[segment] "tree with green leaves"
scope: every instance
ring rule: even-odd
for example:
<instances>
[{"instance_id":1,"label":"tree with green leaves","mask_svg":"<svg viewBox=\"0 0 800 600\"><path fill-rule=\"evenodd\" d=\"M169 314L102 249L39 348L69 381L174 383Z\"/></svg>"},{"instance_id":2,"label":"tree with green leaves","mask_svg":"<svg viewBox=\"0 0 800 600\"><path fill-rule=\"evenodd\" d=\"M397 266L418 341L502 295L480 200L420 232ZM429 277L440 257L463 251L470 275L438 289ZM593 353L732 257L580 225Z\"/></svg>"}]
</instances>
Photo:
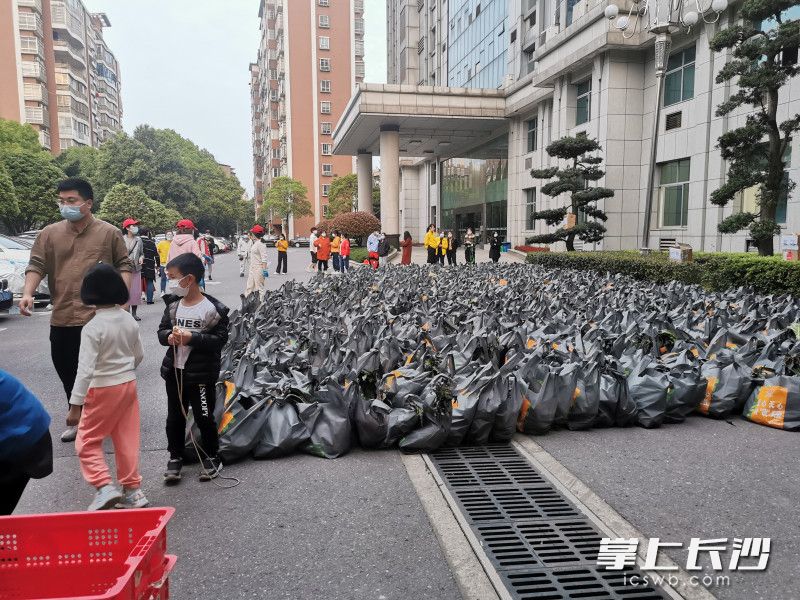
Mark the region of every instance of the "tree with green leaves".
<instances>
[{"instance_id":1,"label":"tree with green leaves","mask_svg":"<svg viewBox=\"0 0 800 600\"><path fill-rule=\"evenodd\" d=\"M97 215L99 218L119 227L126 218L134 218L140 221L142 225L148 227L154 231L165 231L173 228L175 224L181 217L179 213L148 197L142 188L125 184L116 184L107 194Z\"/></svg>"},{"instance_id":2,"label":"tree with green leaves","mask_svg":"<svg viewBox=\"0 0 800 600\"><path fill-rule=\"evenodd\" d=\"M36 153L44 150L40 144L37 131L29 124L22 124L12 120L0 119L0 154L7 152L31 152Z\"/></svg>"},{"instance_id":3,"label":"tree with green leaves","mask_svg":"<svg viewBox=\"0 0 800 600\"><path fill-rule=\"evenodd\" d=\"M328 195L329 207L329 217L333 218L338 215L343 213L352 212L357 201L358 195L358 178L356 174L349 174L344 176L336 177L331 183Z\"/></svg>"},{"instance_id":4,"label":"tree with green leaves","mask_svg":"<svg viewBox=\"0 0 800 600\"><path fill-rule=\"evenodd\" d=\"M6 222L19 216L19 204L17 200L16 193L13 183L3 163L0 161L0 221Z\"/></svg>"},{"instance_id":5,"label":"tree with green leaves","mask_svg":"<svg viewBox=\"0 0 800 600\"><path fill-rule=\"evenodd\" d=\"M601 223L591 218L605 222L607 217L604 211L596 206L597 201L614 196L614 190L602 187L587 187L589 182L599 181L606 173L599 166L602 162L602 157L590 154L602 150L599 143L584 134L579 134L574 137L566 136L548 145L546 149L549 156L568 162L568 166L531 170L532 177L540 179L556 179L544 185L541 189L541 193L554 198L566 192L570 194L570 204L564 207L533 212L532 220L543 220L550 226L560 225L556 231L527 238L527 243L548 243L565 242L568 251L575 251L574 242L576 237L586 243L595 243L603 239L606 229ZM572 228L562 224L569 213L574 215L577 222Z\"/></svg>"},{"instance_id":6,"label":"tree with green leaves","mask_svg":"<svg viewBox=\"0 0 800 600\"><path fill-rule=\"evenodd\" d=\"M16 214L0 215L6 228L13 233L18 233L32 229L37 229L61 219L58 208L56 188L59 181L65 178L64 173L54 164L51 154L40 150L36 152L13 150L0 152L0 160L13 184L19 210Z\"/></svg>"},{"instance_id":7,"label":"tree with green leaves","mask_svg":"<svg viewBox=\"0 0 800 600\"><path fill-rule=\"evenodd\" d=\"M288 177L278 177L273 179L263 203L262 214L266 216L271 213L280 217L284 226L283 231L288 231L288 224L290 217L300 218L314 214L307 198L307 189L302 182Z\"/></svg>"},{"instance_id":8,"label":"tree with green leaves","mask_svg":"<svg viewBox=\"0 0 800 600\"><path fill-rule=\"evenodd\" d=\"M94 189L97 187L98 164L100 152L98 149L90 146L74 146L62 151L55 159L55 164L60 167L67 177L79 177L85 179L91 183Z\"/></svg>"},{"instance_id":9,"label":"tree with green leaves","mask_svg":"<svg viewBox=\"0 0 800 600\"><path fill-rule=\"evenodd\" d=\"M718 141L722 157L729 162L726 182L711 194L710 203L724 207L740 192L757 186L757 212L738 212L724 219L718 226L720 233L734 233L748 228L760 255L772 255L774 250L774 236L781 232L775 214L781 201L787 198L794 185L785 174L785 160L792 135L800 129L800 113L778 122L779 92L800 70L797 64L797 48L800 43L800 20L789 18L787 11L797 4L797 0L744 0L737 12L738 19L731 25L719 31L710 42L710 48L716 52L732 49L732 57L717 74L716 83L735 81L738 90L716 108L717 117L727 115L743 107L748 107L745 124L723 134Z\"/></svg>"}]
</instances>

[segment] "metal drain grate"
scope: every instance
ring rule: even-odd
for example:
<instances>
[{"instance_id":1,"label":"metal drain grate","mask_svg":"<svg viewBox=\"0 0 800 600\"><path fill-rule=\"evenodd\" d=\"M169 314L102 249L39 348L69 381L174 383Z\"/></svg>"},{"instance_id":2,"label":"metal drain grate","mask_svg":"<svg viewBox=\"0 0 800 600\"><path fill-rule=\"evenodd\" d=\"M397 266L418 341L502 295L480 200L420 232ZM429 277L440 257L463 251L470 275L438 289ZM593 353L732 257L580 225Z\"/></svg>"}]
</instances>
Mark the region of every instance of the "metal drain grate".
<instances>
[{"instance_id":1,"label":"metal drain grate","mask_svg":"<svg viewBox=\"0 0 800 600\"><path fill-rule=\"evenodd\" d=\"M546 485L536 485L517 488L457 488L452 491L470 521L478 523L487 521L511 519L515 520L544 518L546 519L578 517L582 514L556 490Z\"/></svg>"},{"instance_id":2,"label":"metal drain grate","mask_svg":"<svg viewBox=\"0 0 800 600\"><path fill-rule=\"evenodd\" d=\"M630 584L630 575L643 575L635 569L624 571L606 571L597 568L596 561L602 535L579 509L554 487L511 445L450 448L438 451L430 456L437 471L448 487L455 509L460 510L476 537L482 550L513 598L524 600L615 600L620 599L643 600L664 599L663 593L658 588Z\"/></svg>"},{"instance_id":3,"label":"metal drain grate","mask_svg":"<svg viewBox=\"0 0 800 600\"><path fill-rule=\"evenodd\" d=\"M547 569L507 572L499 572L502 580L514 597L521 600L616 600L621 598L633 600L664 600L662 592L651 586L630 584L631 575L641 575L640 571L632 570L608 572L594 568L581 567L566 569Z\"/></svg>"}]
</instances>

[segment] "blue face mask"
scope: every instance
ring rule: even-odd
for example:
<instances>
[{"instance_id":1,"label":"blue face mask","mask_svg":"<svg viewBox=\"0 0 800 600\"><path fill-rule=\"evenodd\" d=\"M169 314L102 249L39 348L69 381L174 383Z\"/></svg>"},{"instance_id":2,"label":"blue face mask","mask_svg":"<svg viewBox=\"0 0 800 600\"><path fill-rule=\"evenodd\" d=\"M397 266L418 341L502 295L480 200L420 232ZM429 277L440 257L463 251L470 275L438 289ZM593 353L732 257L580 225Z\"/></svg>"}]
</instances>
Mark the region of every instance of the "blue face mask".
<instances>
[{"instance_id":1,"label":"blue face mask","mask_svg":"<svg viewBox=\"0 0 800 600\"><path fill-rule=\"evenodd\" d=\"M61 205L60 210L61 216L65 219L71 222L76 222L81 220L84 216L81 210L81 206L77 206Z\"/></svg>"}]
</instances>

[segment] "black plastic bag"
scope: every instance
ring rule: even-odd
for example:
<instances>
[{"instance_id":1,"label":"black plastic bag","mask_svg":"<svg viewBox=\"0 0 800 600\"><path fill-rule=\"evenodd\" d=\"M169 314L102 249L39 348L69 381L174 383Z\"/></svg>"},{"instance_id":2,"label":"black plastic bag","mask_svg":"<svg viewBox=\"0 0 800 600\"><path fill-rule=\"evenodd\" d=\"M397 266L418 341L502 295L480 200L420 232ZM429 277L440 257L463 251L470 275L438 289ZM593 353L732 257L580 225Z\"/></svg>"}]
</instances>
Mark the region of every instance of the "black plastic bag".
<instances>
[{"instance_id":1,"label":"black plastic bag","mask_svg":"<svg viewBox=\"0 0 800 600\"><path fill-rule=\"evenodd\" d=\"M416 451L433 452L445 444L449 433L453 398L450 378L444 375L437 375L428 387L424 391L418 411L420 415L421 427L404 436L399 443L400 449L406 452Z\"/></svg>"},{"instance_id":2,"label":"black plastic bag","mask_svg":"<svg viewBox=\"0 0 800 600\"><path fill-rule=\"evenodd\" d=\"M763 425L788 431L800 431L800 378L795 376L779 375L767 379L753 391L744 408L743 416L750 421Z\"/></svg>"},{"instance_id":3,"label":"black plastic bag","mask_svg":"<svg viewBox=\"0 0 800 600\"><path fill-rule=\"evenodd\" d=\"M629 394L636 404L637 410L637 423L641 426L647 428L655 428L663 424L666 412L669 381L667 374L657 369L650 363L645 361L633 369L627 380Z\"/></svg>"},{"instance_id":4,"label":"black plastic bag","mask_svg":"<svg viewBox=\"0 0 800 600\"><path fill-rule=\"evenodd\" d=\"M282 457L290 454L299 446L309 439L309 434L305 425L301 422L295 404L278 399L269 401L266 419L257 444L253 450L253 457L257 459L266 459Z\"/></svg>"},{"instance_id":5,"label":"black plastic bag","mask_svg":"<svg viewBox=\"0 0 800 600\"><path fill-rule=\"evenodd\" d=\"M224 413L219 428L219 456L223 463L229 463L246 457L256 446L261 438L261 434L268 415L267 399L255 401L247 397L240 396Z\"/></svg>"},{"instance_id":6,"label":"black plastic bag","mask_svg":"<svg viewBox=\"0 0 800 600\"><path fill-rule=\"evenodd\" d=\"M304 452L325 458L336 458L349 452L351 445L351 436L352 432L348 405L343 395L335 389L335 383L329 387L321 388L314 394L314 403L301 403L297 405L299 417L309 432L310 439L300 447Z\"/></svg>"},{"instance_id":7,"label":"black plastic bag","mask_svg":"<svg viewBox=\"0 0 800 600\"><path fill-rule=\"evenodd\" d=\"M695 411L705 396L708 382L706 378L702 376L699 367L689 366L679 366L670 371L669 376L671 385L668 392L665 416L665 423L679 423L684 421L691 413Z\"/></svg>"}]
</instances>

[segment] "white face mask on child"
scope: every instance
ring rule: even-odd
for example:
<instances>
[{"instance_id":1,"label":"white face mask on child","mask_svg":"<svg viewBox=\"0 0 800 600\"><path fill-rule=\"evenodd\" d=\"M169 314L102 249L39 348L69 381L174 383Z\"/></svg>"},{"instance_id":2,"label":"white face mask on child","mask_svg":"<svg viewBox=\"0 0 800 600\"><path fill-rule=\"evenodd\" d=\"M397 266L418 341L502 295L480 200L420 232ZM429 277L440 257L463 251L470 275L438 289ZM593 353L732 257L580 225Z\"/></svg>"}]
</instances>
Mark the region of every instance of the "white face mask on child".
<instances>
[{"instance_id":1,"label":"white face mask on child","mask_svg":"<svg viewBox=\"0 0 800 600\"><path fill-rule=\"evenodd\" d=\"M166 282L166 287L165 291L169 294L174 295L180 297L185 297L189 291L188 287L184 287L180 286L180 282L183 278L179 279L171 279Z\"/></svg>"}]
</instances>

